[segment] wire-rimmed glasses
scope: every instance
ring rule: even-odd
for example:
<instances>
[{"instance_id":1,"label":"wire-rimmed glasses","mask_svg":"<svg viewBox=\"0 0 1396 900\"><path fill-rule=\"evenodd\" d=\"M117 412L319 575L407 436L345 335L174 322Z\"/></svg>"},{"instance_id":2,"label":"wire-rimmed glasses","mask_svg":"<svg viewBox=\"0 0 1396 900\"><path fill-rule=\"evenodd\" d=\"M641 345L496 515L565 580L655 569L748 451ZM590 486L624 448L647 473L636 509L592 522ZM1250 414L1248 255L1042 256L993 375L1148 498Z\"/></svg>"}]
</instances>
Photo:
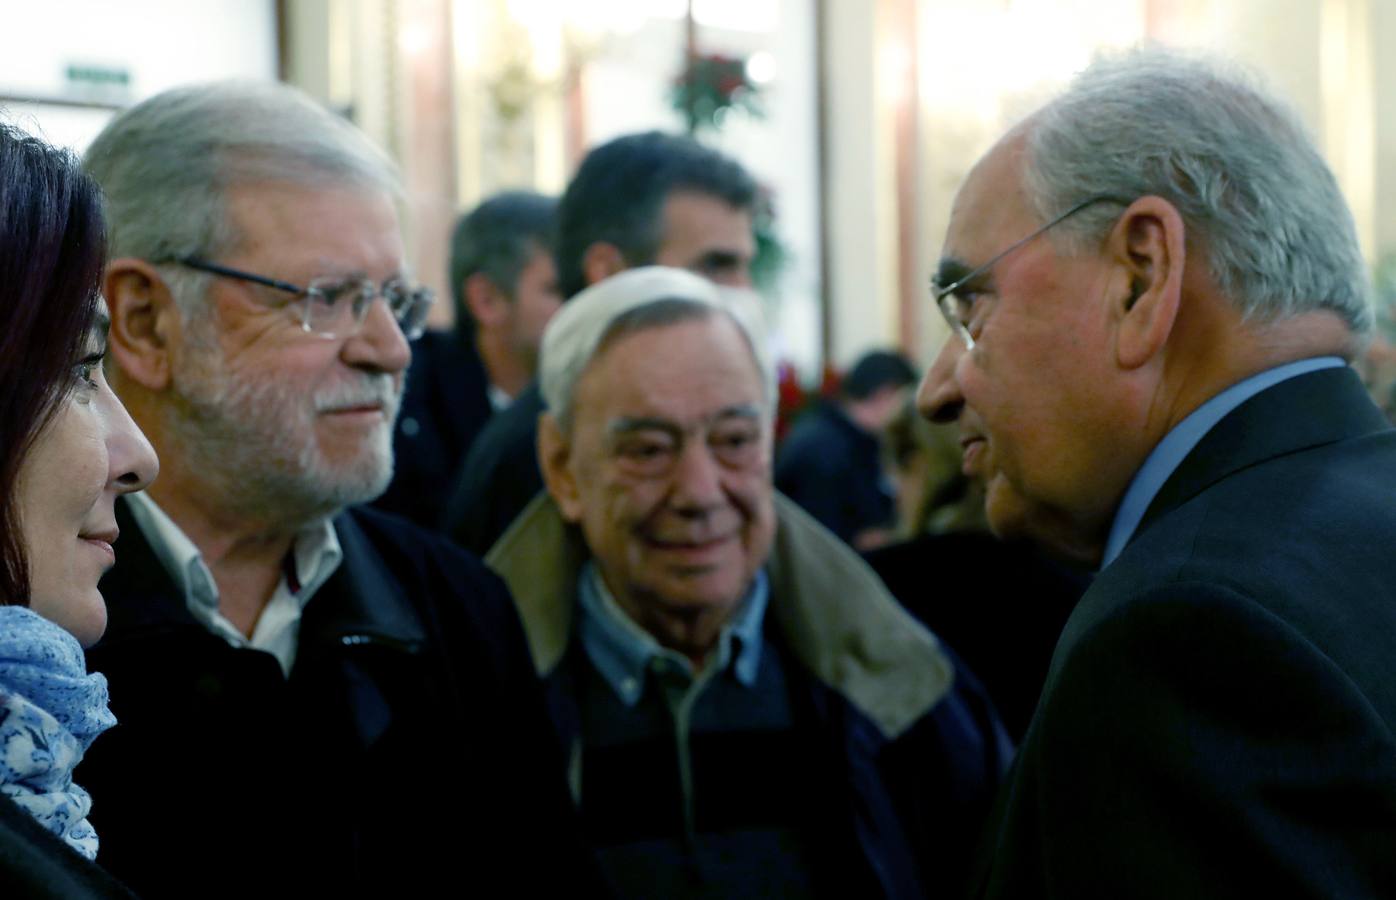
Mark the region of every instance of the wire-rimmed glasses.
<instances>
[{"instance_id":1,"label":"wire-rimmed glasses","mask_svg":"<svg viewBox=\"0 0 1396 900\"><path fill-rule=\"evenodd\" d=\"M932 298L942 313L952 333L962 341L967 349L975 347L975 340L970 329L971 315L973 303L972 299L961 297L959 293L964 286L979 278L1014 251L1030 242L1050 229L1083 209L1100 202L1127 203L1120 198L1110 195L1097 195L1077 203L1026 236L1016 241L984 263L947 285L940 286L933 276L930 287Z\"/></svg>"},{"instance_id":2,"label":"wire-rimmed glasses","mask_svg":"<svg viewBox=\"0 0 1396 900\"><path fill-rule=\"evenodd\" d=\"M315 278L303 286L225 266L191 255L175 260L181 265L220 276L257 284L294 295L287 305L295 311L297 321L305 332L328 338L348 337L356 333L362 325L373 302L381 296L406 338L410 340L420 337L425 329L427 314L434 300L434 293L426 287L412 288L399 279L390 279L379 286L367 278L326 276Z\"/></svg>"}]
</instances>

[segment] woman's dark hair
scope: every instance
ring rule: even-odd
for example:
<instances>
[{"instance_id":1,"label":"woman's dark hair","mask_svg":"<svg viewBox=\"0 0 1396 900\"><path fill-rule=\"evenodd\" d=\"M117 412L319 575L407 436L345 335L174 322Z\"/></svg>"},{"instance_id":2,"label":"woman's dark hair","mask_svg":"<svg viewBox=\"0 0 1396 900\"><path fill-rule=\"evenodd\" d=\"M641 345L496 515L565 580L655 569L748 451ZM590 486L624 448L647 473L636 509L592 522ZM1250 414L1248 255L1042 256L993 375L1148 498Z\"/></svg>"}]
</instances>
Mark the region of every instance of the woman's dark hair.
<instances>
[{"instance_id":1,"label":"woman's dark hair","mask_svg":"<svg viewBox=\"0 0 1396 900\"><path fill-rule=\"evenodd\" d=\"M0 603L27 603L28 572L17 509L17 479L22 460L73 384L73 366L85 353L98 309L98 296L106 249L101 193L93 180L82 172L75 156L0 122Z\"/></svg>"}]
</instances>

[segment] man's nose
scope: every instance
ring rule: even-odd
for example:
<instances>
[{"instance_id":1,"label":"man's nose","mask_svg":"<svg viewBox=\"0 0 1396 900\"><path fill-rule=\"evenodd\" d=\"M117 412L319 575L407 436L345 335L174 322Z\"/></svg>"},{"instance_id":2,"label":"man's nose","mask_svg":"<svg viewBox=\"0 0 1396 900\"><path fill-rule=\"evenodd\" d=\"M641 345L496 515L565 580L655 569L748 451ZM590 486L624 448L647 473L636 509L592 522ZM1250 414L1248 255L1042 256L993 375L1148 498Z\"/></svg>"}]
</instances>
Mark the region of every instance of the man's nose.
<instances>
[{"instance_id":1,"label":"man's nose","mask_svg":"<svg viewBox=\"0 0 1396 900\"><path fill-rule=\"evenodd\" d=\"M693 511L705 511L721 503L723 496L721 465L706 442L695 440L686 442L676 463L673 478L673 501L679 509Z\"/></svg>"},{"instance_id":2,"label":"man's nose","mask_svg":"<svg viewBox=\"0 0 1396 900\"><path fill-rule=\"evenodd\" d=\"M917 391L916 402L921 415L930 421L943 423L955 421L960 415L964 402L960 387L955 375L956 366L967 349L960 340L951 334L944 342L933 364L926 372Z\"/></svg>"},{"instance_id":3,"label":"man's nose","mask_svg":"<svg viewBox=\"0 0 1396 900\"><path fill-rule=\"evenodd\" d=\"M345 341L341 356L346 365L394 374L406 369L411 360L411 350L402 330L388 305L381 297L371 303L359 331Z\"/></svg>"}]
</instances>

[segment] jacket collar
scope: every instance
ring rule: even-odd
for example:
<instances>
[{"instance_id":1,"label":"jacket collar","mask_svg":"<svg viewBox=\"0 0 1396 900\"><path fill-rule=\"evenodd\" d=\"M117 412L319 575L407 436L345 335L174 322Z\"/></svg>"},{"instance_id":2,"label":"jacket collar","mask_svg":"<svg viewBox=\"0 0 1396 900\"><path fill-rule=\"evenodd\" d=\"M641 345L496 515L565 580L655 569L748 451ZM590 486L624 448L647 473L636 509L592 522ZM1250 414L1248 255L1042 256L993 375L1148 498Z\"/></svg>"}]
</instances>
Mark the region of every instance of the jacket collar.
<instances>
[{"instance_id":1,"label":"jacket collar","mask_svg":"<svg viewBox=\"0 0 1396 900\"><path fill-rule=\"evenodd\" d=\"M954 679L953 665L936 640L896 602L862 559L784 496L775 495L777 530L767 567L771 592L769 613L793 654L820 680L866 714L890 740L928 712L949 691ZM534 499L485 558L508 584L521 616L537 671L546 677L561 661L571 636L579 571L589 555L578 529L566 523L545 492Z\"/></svg>"},{"instance_id":2,"label":"jacket collar","mask_svg":"<svg viewBox=\"0 0 1396 900\"><path fill-rule=\"evenodd\" d=\"M1189 453L1156 495L1135 532L1136 539L1150 524L1229 475L1274 457L1391 428L1379 410L1373 405L1355 372L1349 367L1321 370L1285 380L1245 401L1215 425Z\"/></svg>"},{"instance_id":3,"label":"jacket collar","mask_svg":"<svg viewBox=\"0 0 1396 900\"><path fill-rule=\"evenodd\" d=\"M333 523L344 554L343 563L306 606L301 628L301 643L322 638L334 641L360 636L403 649L414 650L425 641L425 632L398 582L387 575L387 566L360 527L352 510L337 515ZM110 612L107 631L100 644L106 646L147 632L185 626L203 628L189 612L185 600L128 509L124 498L115 505L121 535L118 564L100 582Z\"/></svg>"},{"instance_id":4,"label":"jacket collar","mask_svg":"<svg viewBox=\"0 0 1396 900\"><path fill-rule=\"evenodd\" d=\"M388 566L360 526L352 509L337 516L333 522L344 553L342 565L307 606L302 624L302 643L309 635L315 638L344 641L365 638L411 652L419 650L426 643L426 634L420 618L406 596L400 581L391 576Z\"/></svg>"}]
</instances>

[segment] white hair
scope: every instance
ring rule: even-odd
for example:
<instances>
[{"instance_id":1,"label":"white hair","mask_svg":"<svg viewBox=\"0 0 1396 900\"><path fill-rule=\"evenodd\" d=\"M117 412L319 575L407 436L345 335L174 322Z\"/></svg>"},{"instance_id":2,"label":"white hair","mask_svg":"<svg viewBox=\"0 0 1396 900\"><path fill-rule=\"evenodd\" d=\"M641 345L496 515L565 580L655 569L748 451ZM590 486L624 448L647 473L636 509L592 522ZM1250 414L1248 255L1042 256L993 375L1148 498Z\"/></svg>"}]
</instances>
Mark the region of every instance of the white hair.
<instances>
[{"instance_id":1,"label":"white hair","mask_svg":"<svg viewBox=\"0 0 1396 900\"><path fill-rule=\"evenodd\" d=\"M770 414L775 410L776 385L759 298L750 290L721 287L686 270L660 266L645 266L624 271L587 288L566 302L548 325L542 339L539 380L544 402L565 430L570 425L575 384L618 327L629 324L629 330L639 330L717 314L726 315L744 336L760 373ZM646 318L646 310L659 313Z\"/></svg>"},{"instance_id":2,"label":"white hair","mask_svg":"<svg viewBox=\"0 0 1396 900\"><path fill-rule=\"evenodd\" d=\"M271 180L309 186L350 184L379 190L400 198L402 191L394 163L359 130L296 89L272 82L227 81L176 88L159 94L118 115L97 137L84 156L84 166L105 191L111 257L137 257L159 265L190 256L216 257L235 248L240 238L226 215L225 198L230 186ZM172 271L172 287L182 309L192 314L201 302L205 275Z\"/></svg>"},{"instance_id":3,"label":"white hair","mask_svg":"<svg viewBox=\"0 0 1396 900\"><path fill-rule=\"evenodd\" d=\"M1100 59L1079 75L1065 93L1034 115L1027 125L1024 184L1038 215L1045 221L1090 196L1108 196L1126 203L1145 195L1158 195L1177 207L1189 229L1200 236L1199 247L1217 284L1248 318L1267 321L1325 309L1340 315L1358 335L1371 331L1373 318L1368 281L1352 217L1333 176L1294 111L1242 75L1206 58L1148 47ZM1063 224L1056 234L1077 250L1102 239L1118 216L1118 207L1100 203Z\"/></svg>"}]
</instances>

